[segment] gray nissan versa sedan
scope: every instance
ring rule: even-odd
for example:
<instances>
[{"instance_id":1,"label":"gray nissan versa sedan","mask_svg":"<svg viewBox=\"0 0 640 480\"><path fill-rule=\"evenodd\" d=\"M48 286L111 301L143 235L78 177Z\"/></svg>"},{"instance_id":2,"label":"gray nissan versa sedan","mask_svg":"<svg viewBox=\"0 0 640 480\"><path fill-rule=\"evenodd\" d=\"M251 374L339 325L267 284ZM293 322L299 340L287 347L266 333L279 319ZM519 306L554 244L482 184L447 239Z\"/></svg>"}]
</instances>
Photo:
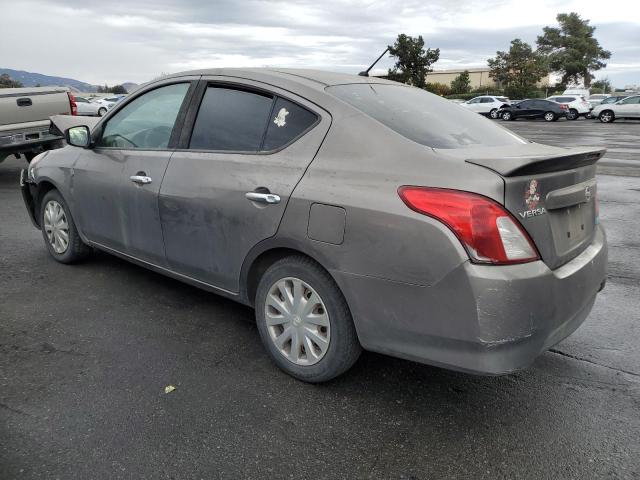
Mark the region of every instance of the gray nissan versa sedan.
<instances>
[{"instance_id":1,"label":"gray nissan versa sedan","mask_svg":"<svg viewBox=\"0 0 640 480\"><path fill-rule=\"evenodd\" d=\"M572 333L585 319L606 279L607 250L604 230L599 226L595 171L604 150L552 147L532 143L466 109L422 90L381 79L305 70L217 70L184 72L144 85L89 127L86 118L65 117L67 147L39 155L20 179L27 208L52 257L63 264L82 260L95 248L254 307L258 330L269 356L281 369L309 383L328 380L349 369L364 349L448 368L483 374L504 374L527 366L540 354Z\"/></svg>"}]
</instances>

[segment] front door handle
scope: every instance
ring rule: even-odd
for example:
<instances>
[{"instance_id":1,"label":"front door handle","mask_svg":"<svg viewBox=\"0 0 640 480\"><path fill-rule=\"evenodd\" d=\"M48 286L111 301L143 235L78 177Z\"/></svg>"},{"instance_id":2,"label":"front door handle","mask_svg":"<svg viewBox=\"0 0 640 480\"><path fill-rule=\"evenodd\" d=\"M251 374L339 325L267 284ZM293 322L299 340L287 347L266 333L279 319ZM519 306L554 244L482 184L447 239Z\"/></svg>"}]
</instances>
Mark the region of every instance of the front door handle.
<instances>
[{"instance_id":1,"label":"front door handle","mask_svg":"<svg viewBox=\"0 0 640 480\"><path fill-rule=\"evenodd\" d=\"M152 178L148 176L144 175L133 175L129 177L131 181L139 185L144 185L152 183Z\"/></svg>"},{"instance_id":2,"label":"front door handle","mask_svg":"<svg viewBox=\"0 0 640 480\"><path fill-rule=\"evenodd\" d=\"M259 203L268 204L277 204L281 201L280 196L270 193L248 192L244 195L248 200Z\"/></svg>"}]
</instances>

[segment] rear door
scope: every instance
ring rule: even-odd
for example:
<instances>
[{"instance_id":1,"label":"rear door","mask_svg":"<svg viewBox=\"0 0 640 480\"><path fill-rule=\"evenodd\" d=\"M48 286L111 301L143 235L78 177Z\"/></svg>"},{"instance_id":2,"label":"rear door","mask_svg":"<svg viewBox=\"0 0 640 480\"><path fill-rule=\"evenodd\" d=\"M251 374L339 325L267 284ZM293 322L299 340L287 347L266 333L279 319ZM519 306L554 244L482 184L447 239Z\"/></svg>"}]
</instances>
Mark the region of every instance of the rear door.
<instances>
[{"instance_id":1,"label":"rear door","mask_svg":"<svg viewBox=\"0 0 640 480\"><path fill-rule=\"evenodd\" d=\"M228 291L237 292L242 264L249 250L258 243L276 233L290 195L318 150L331 123L329 114L315 105L286 91L240 78L230 83L229 78L211 77L200 83L200 92L194 97L179 147L171 158L160 193L160 210L167 260L171 270Z\"/></svg>"},{"instance_id":2,"label":"rear door","mask_svg":"<svg viewBox=\"0 0 640 480\"><path fill-rule=\"evenodd\" d=\"M620 105L616 106L615 110L615 114L620 117L631 118L640 118L640 96L632 96L634 97L629 97L621 101Z\"/></svg>"}]
</instances>

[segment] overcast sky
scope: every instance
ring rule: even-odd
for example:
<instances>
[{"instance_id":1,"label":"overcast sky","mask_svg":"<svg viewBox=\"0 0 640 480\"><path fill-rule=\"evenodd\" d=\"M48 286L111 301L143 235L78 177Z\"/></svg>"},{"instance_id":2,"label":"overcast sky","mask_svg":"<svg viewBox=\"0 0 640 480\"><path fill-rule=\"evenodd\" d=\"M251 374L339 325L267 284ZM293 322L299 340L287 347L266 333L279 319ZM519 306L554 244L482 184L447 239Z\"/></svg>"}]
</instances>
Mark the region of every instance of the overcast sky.
<instances>
[{"instance_id":1,"label":"overcast sky","mask_svg":"<svg viewBox=\"0 0 640 480\"><path fill-rule=\"evenodd\" d=\"M0 0L2 39L0 43L0 67L68 77L95 84L147 81L161 74L197 68L255 66L308 67L356 73L372 62L398 34L423 35L428 46L441 48L441 56L434 69L484 67L488 58L507 48L511 39L518 37L533 44L544 25L554 25L556 13L576 11L597 27L596 35L602 46L613 53L606 69L595 74L599 78L606 76L618 87L640 83L640 0L595 1L521 0L443 0L367 1L339 0L266 1L254 0L131 0L119 2L104 0ZM393 64L390 58L378 64L385 69Z\"/></svg>"}]
</instances>

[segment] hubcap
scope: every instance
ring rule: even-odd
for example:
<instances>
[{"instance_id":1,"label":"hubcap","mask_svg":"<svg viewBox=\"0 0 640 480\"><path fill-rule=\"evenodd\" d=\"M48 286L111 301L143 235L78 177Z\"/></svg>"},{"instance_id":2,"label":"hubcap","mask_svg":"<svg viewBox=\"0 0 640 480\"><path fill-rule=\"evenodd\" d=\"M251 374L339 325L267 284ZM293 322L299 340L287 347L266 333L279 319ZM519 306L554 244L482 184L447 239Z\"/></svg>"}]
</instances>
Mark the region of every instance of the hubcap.
<instances>
[{"instance_id":1,"label":"hubcap","mask_svg":"<svg viewBox=\"0 0 640 480\"><path fill-rule=\"evenodd\" d=\"M330 338L330 325L328 313L321 298L313 288L301 280L293 277L286 277L273 284L268 293L265 304L265 319L270 338L280 353L294 364L307 366L315 364L323 358L329 346Z\"/></svg>"},{"instance_id":2,"label":"hubcap","mask_svg":"<svg viewBox=\"0 0 640 480\"><path fill-rule=\"evenodd\" d=\"M553 114L549 114L551 113L547 114L546 113L545 119L548 120L552 120L553 118Z\"/></svg>"},{"instance_id":3,"label":"hubcap","mask_svg":"<svg viewBox=\"0 0 640 480\"><path fill-rule=\"evenodd\" d=\"M44 221L44 229L50 244L56 253L62 254L67 250L69 242L69 228L67 218L64 210L60 204L55 200L51 200L46 204L43 217Z\"/></svg>"},{"instance_id":4,"label":"hubcap","mask_svg":"<svg viewBox=\"0 0 640 480\"><path fill-rule=\"evenodd\" d=\"M611 115L607 113L605 113L601 115L601 119L605 122L609 122L611 118Z\"/></svg>"}]
</instances>

